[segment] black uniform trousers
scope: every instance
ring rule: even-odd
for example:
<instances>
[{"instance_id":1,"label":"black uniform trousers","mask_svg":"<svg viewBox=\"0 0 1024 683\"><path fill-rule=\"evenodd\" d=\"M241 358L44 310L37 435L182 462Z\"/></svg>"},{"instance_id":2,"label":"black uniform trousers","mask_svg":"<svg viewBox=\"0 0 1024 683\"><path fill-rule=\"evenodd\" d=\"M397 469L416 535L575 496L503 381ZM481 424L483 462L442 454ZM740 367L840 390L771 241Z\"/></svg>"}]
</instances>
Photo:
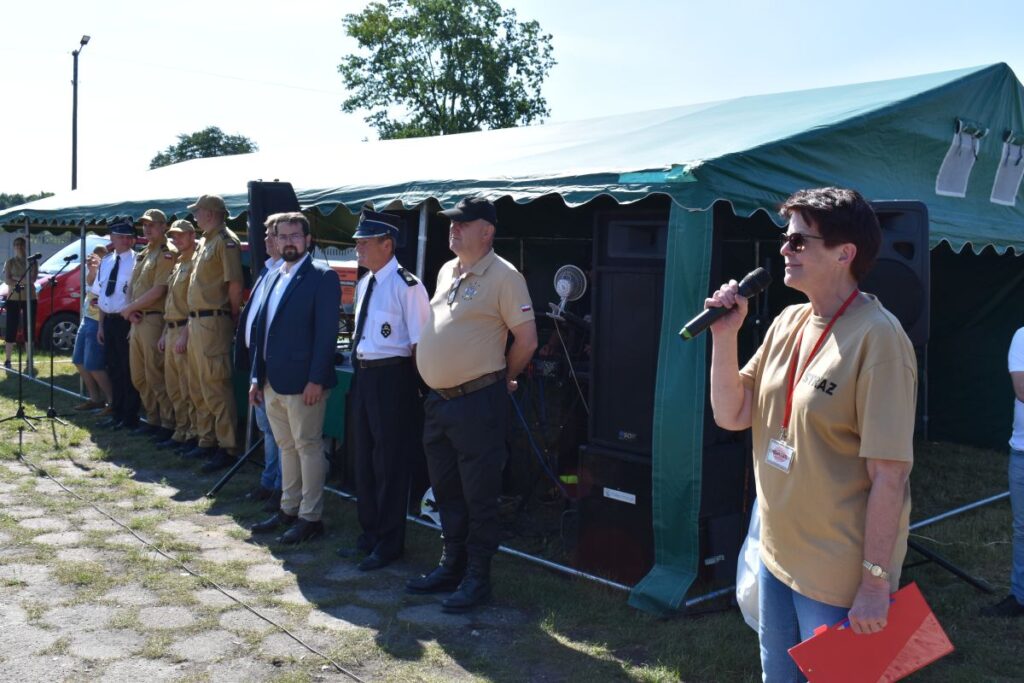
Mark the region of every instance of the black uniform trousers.
<instances>
[{"instance_id":1,"label":"black uniform trousers","mask_svg":"<svg viewBox=\"0 0 1024 683\"><path fill-rule=\"evenodd\" d=\"M129 336L131 325L128 320L117 314L105 314L103 318L103 326L106 367L111 382L113 403L112 404L113 413L112 417L123 422L127 426L134 426L138 424L141 399L131 380L130 367Z\"/></svg>"},{"instance_id":2,"label":"black uniform trousers","mask_svg":"<svg viewBox=\"0 0 1024 683\"><path fill-rule=\"evenodd\" d=\"M505 382L499 381L473 393L449 400L432 391L425 402L424 446L431 483L440 514L444 544L461 553L464 547L470 557L489 559L498 549L500 539L498 500L501 492L502 474L507 457L508 396Z\"/></svg>"},{"instance_id":3,"label":"black uniform trousers","mask_svg":"<svg viewBox=\"0 0 1024 683\"><path fill-rule=\"evenodd\" d=\"M358 519L363 532L359 545L386 559L395 558L403 554L411 472L415 458L420 456L419 440L422 409L418 395L416 372L411 358L398 364L356 369L352 387L353 404L352 421L355 452L355 466Z\"/></svg>"}]
</instances>

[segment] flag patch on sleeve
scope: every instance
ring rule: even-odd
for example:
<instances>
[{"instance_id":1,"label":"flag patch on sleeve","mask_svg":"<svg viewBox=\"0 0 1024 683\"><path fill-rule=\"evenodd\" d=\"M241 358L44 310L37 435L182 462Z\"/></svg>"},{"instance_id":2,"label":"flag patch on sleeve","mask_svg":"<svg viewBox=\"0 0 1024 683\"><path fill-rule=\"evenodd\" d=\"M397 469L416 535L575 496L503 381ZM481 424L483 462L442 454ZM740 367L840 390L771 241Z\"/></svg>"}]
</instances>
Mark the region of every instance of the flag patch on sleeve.
<instances>
[{"instance_id":1,"label":"flag patch on sleeve","mask_svg":"<svg viewBox=\"0 0 1024 683\"><path fill-rule=\"evenodd\" d=\"M530 305L525 305L521 306L521 312L526 312L531 310L532 306Z\"/></svg>"}]
</instances>

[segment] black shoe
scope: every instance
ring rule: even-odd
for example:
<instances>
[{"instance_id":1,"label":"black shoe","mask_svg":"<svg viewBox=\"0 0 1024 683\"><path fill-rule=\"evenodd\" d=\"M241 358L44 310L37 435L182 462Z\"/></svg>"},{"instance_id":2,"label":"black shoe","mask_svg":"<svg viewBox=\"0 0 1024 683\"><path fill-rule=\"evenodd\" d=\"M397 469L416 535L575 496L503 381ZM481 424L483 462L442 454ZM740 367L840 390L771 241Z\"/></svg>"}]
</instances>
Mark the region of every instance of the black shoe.
<instances>
[{"instance_id":1,"label":"black shoe","mask_svg":"<svg viewBox=\"0 0 1024 683\"><path fill-rule=\"evenodd\" d=\"M141 424L137 421L132 422L126 421L122 421L118 425L110 427L113 430L125 430L133 434L137 427Z\"/></svg>"},{"instance_id":2,"label":"black shoe","mask_svg":"<svg viewBox=\"0 0 1024 683\"><path fill-rule=\"evenodd\" d=\"M194 448L184 453L182 457L189 459L207 459L213 457L216 450L216 448L212 446L205 447L199 446L195 446Z\"/></svg>"},{"instance_id":3,"label":"black shoe","mask_svg":"<svg viewBox=\"0 0 1024 683\"><path fill-rule=\"evenodd\" d=\"M154 433L155 427L147 423L139 423L132 431L132 435L145 436Z\"/></svg>"},{"instance_id":4,"label":"black shoe","mask_svg":"<svg viewBox=\"0 0 1024 683\"><path fill-rule=\"evenodd\" d=\"M182 455L184 455L198 447L198 439L189 439L185 441L180 443L179 443L175 449L175 451Z\"/></svg>"},{"instance_id":5,"label":"black shoe","mask_svg":"<svg viewBox=\"0 0 1024 683\"><path fill-rule=\"evenodd\" d=\"M222 449L218 449L211 459L201 467L201 472L206 473L215 472L229 467L237 462L237 458L226 451Z\"/></svg>"},{"instance_id":6,"label":"black shoe","mask_svg":"<svg viewBox=\"0 0 1024 683\"><path fill-rule=\"evenodd\" d=\"M117 420L106 426L106 429L110 431L122 431L126 429L131 429L131 427L121 420Z\"/></svg>"},{"instance_id":7,"label":"black shoe","mask_svg":"<svg viewBox=\"0 0 1024 683\"><path fill-rule=\"evenodd\" d=\"M357 565L357 569L365 572L380 569L389 565L398 559L401 555L386 557L373 552L366 557Z\"/></svg>"},{"instance_id":8,"label":"black shoe","mask_svg":"<svg viewBox=\"0 0 1024 683\"><path fill-rule=\"evenodd\" d=\"M152 431L150 438L159 444L170 440L175 430L163 427L158 427Z\"/></svg>"},{"instance_id":9,"label":"black shoe","mask_svg":"<svg viewBox=\"0 0 1024 683\"><path fill-rule=\"evenodd\" d=\"M171 438L167 438L166 440L160 441L156 444L156 448L162 450L166 450L177 449L183 446L185 443L176 441Z\"/></svg>"},{"instance_id":10,"label":"black shoe","mask_svg":"<svg viewBox=\"0 0 1024 683\"><path fill-rule=\"evenodd\" d=\"M999 617L1008 618L1024 616L1024 605L1019 602L1014 595L1010 594L998 603L981 609L980 614L986 617Z\"/></svg>"},{"instance_id":11,"label":"black shoe","mask_svg":"<svg viewBox=\"0 0 1024 683\"><path fill-rule=\"evenodd\" d=\"M250 531L255 534L273 531L283 526L288 527L296 523L298 517L284 513L283 511L280 511L265 521L250 526Z\"/></svg>"},{"instance_id":12,"label":"black shoe","mask_svg":"<svg viewBox=\"0 0 1024 683\"><path fill-rule=\"evenodd\" d=\"M324 534L324 524L320 521L311 521L300 518L285 531L277 540L282 543L289 544L297 544L306 541L312 540Z\"/></svg>"},{"instance_id":13,"label":"black shoe","mask_svg":"<svg viewBox=\"0 0 1024 683\"><path fill-rule=\"evenodd\" d=\"M109 417L97 422L96 427L103 429L107 429L120 422L119 418L113 417Z\"/></svg>"},{"instance_id":14,"label":"black shoe","mask_svg":"<svg viewBox=\"0 0 1024 683\"><path fill-rule=\"evenodd\" d=\"M245 497L247 500L258 501L265 501L271 497L275 492L260 485L256 485L251 491L247 493Z\"/></svg>"},{"instance_id":15,"label":"black shoe","mask_svg":"<svg viewBox=\"0 0 1024 683\"><path fill-rule=\"evenodd\" d=\"M406 585L406 592L412 594L431 594L455 591L464 579L465 567L449 566L440 564L429 573L408 581Z\"/></svg>"},{"instance_id":16,"label":"black shoe","mask_svg":"<svg viewBox=\"0 0 1024 683\"><path fill-rule=\"evenodd\" d=\"M442 611L448 613L461 613L469 611L488 600L491 596L490 569L490 558L471 558L467 570L466 575L454 593L442 602Z\"/></svg>"},{"instance_id":17,"label":"black shoe","mask_svg":"<svg viewBox=\"0 0 1024 683\"><path fill-rule=\"evenodd\" d=\"M262 508L265 511L272 512L280 508L280 504L282 493L279 489L272 492L271 496L266 501Z\"/></svg>"},{"instance_id":18,"label":"black shoe","mask_svg":"<svg viewBox=\"0 0 1024 683\"><path fill-rule=\"evenodd\" d=\"M367 534L364 533L359 535L354 546L348 546L337 549L337 555L342 558L351 559L360 556L365 556L372 553L375 545Z\"/></svg>"}]
</instances>

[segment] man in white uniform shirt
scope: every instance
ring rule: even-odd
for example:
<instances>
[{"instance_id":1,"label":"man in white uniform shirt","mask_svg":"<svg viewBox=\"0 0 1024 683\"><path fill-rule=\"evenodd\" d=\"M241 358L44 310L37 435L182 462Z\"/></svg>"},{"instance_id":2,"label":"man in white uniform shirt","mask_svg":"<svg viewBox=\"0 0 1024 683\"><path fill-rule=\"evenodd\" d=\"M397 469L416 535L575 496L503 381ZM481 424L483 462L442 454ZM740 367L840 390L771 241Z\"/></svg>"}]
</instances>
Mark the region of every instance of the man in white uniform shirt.
<instances>
[{"instance_id":1,"label":"man in white uniform shirt","mask_svg":"<svg viewBox=\"0 0 1024 683\"><path fill-rule=\"evenodd\" d=\"M357 569L368 571L384 567L403 555L411 469L421 435L417 376L413 356L423 327L430 318L429 300L425 288L415 275L400 266L394 254L402 219L392 214L363 211L354 237L359 265L371 271L357 283L356 325L353 337L352 427L354 431L357 510L362 533L357 540L355 549L340 549L342 557L366 552Z\"/></svg>"},{"instance_id":2,"label":"man in white uniform shirt","mask_svg":"<svg viewBox=\"0 0 1024 683\"><path fill-rule=\"evenodd\" d=\"M112 390L112 415L99 425L116 430L124 428L134 429L138 424L141 399L131 380L130 369L129 342L130 322L120 314L128 303L128 292L137 254L132 250L135 240L134 225L129 221L118 221L110 226L110 235L114 250L103 259L90 291L91 295L97 297L99 312L99 325L96 339L105 346L106 364Z\"/></svg>"}]
</instances>

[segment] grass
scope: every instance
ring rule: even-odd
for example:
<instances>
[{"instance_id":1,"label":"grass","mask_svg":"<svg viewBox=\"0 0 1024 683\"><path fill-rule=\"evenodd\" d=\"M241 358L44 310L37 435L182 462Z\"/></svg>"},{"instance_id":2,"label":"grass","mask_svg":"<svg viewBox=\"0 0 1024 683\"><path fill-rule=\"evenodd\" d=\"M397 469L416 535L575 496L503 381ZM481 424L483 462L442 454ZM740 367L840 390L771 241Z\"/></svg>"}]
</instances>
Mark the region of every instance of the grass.
<instances>
[{"instance_id":1,"label":"grass","mask_svg":"<svg viewBox=\"0 0 1024 683\"><path fill-rule=\"evenodd\" d=\"M343 664L357 666L372 680L446 681L464 679L515 680L752 681L760 679L756 636L733 609L699 616L656 617L628 608L623 592L564 577L508 557L499 557L494 566L497 605L521 616L506 627L478 622L469 627L418 626L396 617L400 610L433 603L431 599L402 597L396 604L380 605L359 601L357 590L401 583L403 577L370 577L335 587L338 592L318 602L318 606L360 604L378 610L382 624L371 632L331 633L331 654ZM167 456L149 451L144 440L89 431L96 418L76 415L69 424L25 435L27 455L65 482L75 466L80 474L71 486L159 545L232 590L253 596L250 605L279 605L290 628L304 629L310 607L285 604L276 599L286 581L255 584L246 581L247 562L207 562L198 547L157 527L167 519L230 525L225 534L230 540L248 539L244 526L265 516L255 504L236 502L255 477L246 469L215 500L200 497L212 482ZM1008 503L1003 501L921 529L913 538L996 587L996 595L987 596L911 552L903 576L918 583L958 650L911 679L941 682L1019 680L1019 643L1024 641L1024 624L981 618L977 610L1007 593L1011 534ZM226 607L199 604L195 592L208 587L172 563L150 560L145 549L104 543L124 530L87 531L82 546L105 549L119 559L115 575L95 562L53 562L54 549L37 548L28 542L38 533L24 529L0 506L0 531L29 552L10 559L0 555L0 563L35 562L51 565L55 580L76 590L79 599L103 601L102 593L114 586L138 585L154 592L159 605L187 606L198 620L186 633L218 627L218 616ZM912 482L915 521L1006 489L1006 453L955 445L920 442ZM323 575L340 563L333 549L355 537L355 506L329 497L325 513L330 539L298 550L316 555L313 562L292 568L300 591L307 592L323 583ZM36 487L45 480L8 470L17 449L17 430L8 422L0 430L0 482L12 483L20 504L44 509L50 516L72 519L87 507L65 493L41 493ZM409 525L406 553L413 567L428 568L436 559L439 544L435 532ZM282 664L277 681L303 681L321 678L323 660L309 656ZM141 655L147 658L173 660L168 650L180 633L150 632ZM29 383L27 393L31 414L45 413L49 391ZM0 377L0 414L14 412L12 379ZM59 364L58 385L78 388L69 365ZM179 489L172 498L151 494L149 480ZM270 542L265 562L286 558L292 551ZM136 610L119 611L118 625L137 627ZM247 656L256 658L259 639L246 633L238 637L252 647ZM46 604L30 603L33 620L45 614ZM67 411L73 400L57 395L58 411ZM10 579L0 581L10 592L24 584Z\"/></svg>"}]
</instances>

